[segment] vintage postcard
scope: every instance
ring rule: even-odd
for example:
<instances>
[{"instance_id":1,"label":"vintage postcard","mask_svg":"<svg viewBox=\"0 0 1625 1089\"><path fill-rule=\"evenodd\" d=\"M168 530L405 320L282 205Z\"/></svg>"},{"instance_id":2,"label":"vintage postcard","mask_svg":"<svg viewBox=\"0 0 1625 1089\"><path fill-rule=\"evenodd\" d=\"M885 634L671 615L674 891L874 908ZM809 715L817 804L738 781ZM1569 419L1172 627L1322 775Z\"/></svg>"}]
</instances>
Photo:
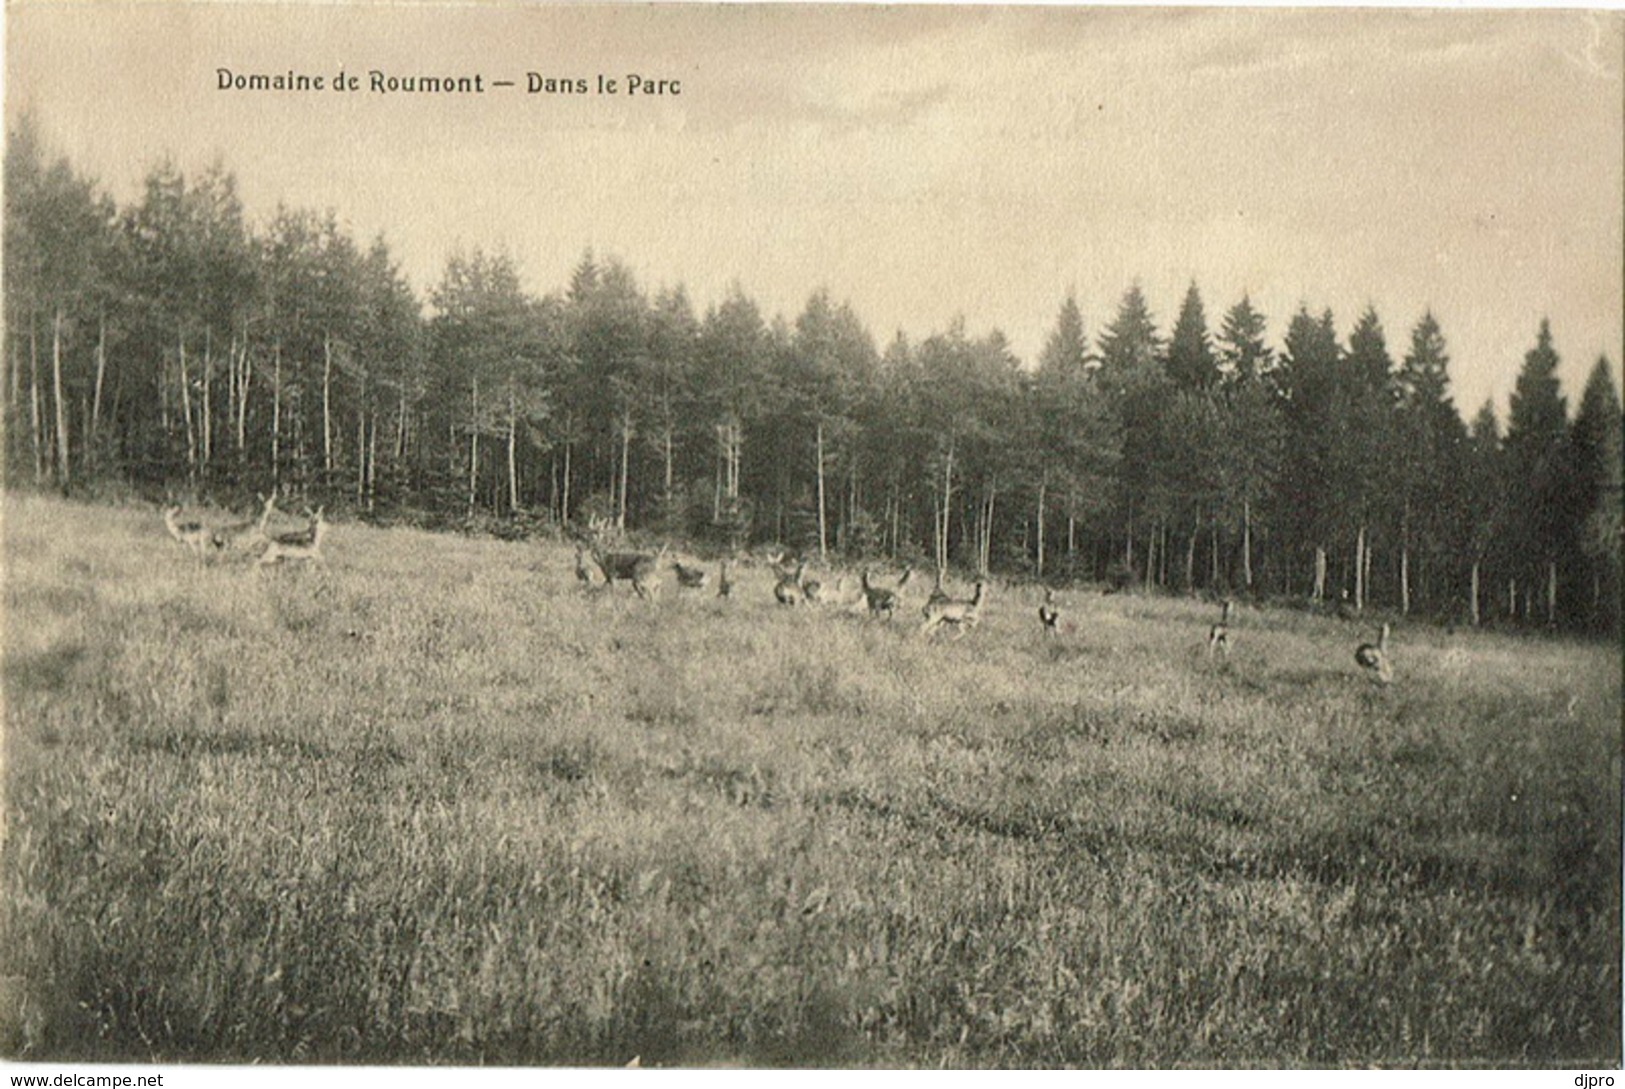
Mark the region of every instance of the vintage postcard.
<instances>
[{"instance_id":1,"label":"vintage postcard","mask_svg":"<svg viewBox=\"0 0 1625 1089\"><path fill-rule=\"evenodd\" d=\"M10 2L5 9L3 800L0 822L0 1048L10 1076L189 1073L220 1065L386 1067L1016 1069L1428 1068L1550 1071L1604 1089L1621 1067L1621 411L1625 20L1618 11L828 5Z\"/></svg>"}]
</instances>

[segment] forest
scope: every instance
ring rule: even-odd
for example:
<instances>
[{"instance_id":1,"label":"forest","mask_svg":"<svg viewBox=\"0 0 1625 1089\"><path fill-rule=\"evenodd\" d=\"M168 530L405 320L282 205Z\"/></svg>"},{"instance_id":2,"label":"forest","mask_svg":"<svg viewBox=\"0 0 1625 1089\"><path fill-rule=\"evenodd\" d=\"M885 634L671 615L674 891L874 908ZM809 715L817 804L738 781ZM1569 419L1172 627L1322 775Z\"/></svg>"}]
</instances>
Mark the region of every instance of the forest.
<instances>
[{"instance_id":1,"label":"forest","mask_svg":"<svg viewBox=\"0 0 1625 1089\"><path fill-rule=\"evenodd\" d=\"M1194 282L1165 330L1136 283L1092 334L1074 298L1063 296L1039 359L1020 360L1000 331L972 332L963 318L923 338L876 339L850 305L815 286L796 316L766 315L740 284L701 312L681 284L650 290L622 257L585 251L566 284L536 295L500 248L453 253L424 297L407 282L385 238L355 239L336 213L281 206L262 223L250 219L226 164L191 173L160 161L127 207L48 148L27 119L7 133L4 235L6 485L248 508L272 490L356 520L523 536L600 518L626 532L718 554L773 545L828 563L885 558L930 569L1206 595L1302 600L1473 624L1617 633L1621 566L1621 403L1610 360L1598 358L1573 410L1558 380L1558 342L1545 320L1532 331L1504 424L1488 402L1466 421L1451 397L1447 331L1428 313L1393 346L1374 308L1357 315L1345 341L1331 312L1300 307L1278 336L1244 293L1213 326Z\"/></svg>"}]
</instances>

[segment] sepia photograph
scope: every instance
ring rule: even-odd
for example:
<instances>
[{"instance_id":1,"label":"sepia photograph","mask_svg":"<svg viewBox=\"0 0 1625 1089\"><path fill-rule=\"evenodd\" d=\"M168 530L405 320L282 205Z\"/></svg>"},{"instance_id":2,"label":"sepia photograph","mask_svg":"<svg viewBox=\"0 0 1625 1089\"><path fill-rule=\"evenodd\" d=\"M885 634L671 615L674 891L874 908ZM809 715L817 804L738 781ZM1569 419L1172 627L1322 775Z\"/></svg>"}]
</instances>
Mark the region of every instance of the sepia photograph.
<instances>
[{"instance_id":1,"label":"sepia photograph","mask_svg":"<svg viewBox=\"0 0 1625 1089\"><path fill-rule=\"evenodd\" d=\"M10 1085L104 1085L24 1076L201 1072L254 1066L338 1084L340 1069L923 1071L1547 1070L1544 1086L1607 1089L1622 1067L1622 401L1625 325L1625 14L1621 10L813 4L8 0L5 4L0 559L0 1054Z\"/></svg>"}]
</instances>

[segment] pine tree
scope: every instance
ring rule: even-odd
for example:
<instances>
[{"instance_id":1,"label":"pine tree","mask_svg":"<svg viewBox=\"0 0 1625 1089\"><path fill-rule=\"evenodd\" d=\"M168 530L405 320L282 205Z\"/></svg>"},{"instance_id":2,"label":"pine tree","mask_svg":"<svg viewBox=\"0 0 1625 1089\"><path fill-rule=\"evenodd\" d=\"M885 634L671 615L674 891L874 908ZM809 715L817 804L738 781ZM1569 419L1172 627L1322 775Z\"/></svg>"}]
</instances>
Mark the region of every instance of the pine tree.
<instances>
[{"instance_id":1,"label":"pine tree","mask_svg":"<svg viewBox=\"0 0 1625 1089\"><path fill-rule=\"evenodd\" d=\"M1219 366L1206 325L1203 305L1195 282L1189 287L1173 330L1167 357L1168 374L1178 388L1189 390L1209 390L1219 381Z\"/></svg>"},{"instance_id":2,"label":"pine tree","mask_svg":"<svg viewBox=\"0 0 1625 1089\"><path fill-rule=\"evenodd\" d=\"M1428 311L1413 329L1410 348L1394 381L1399 399L1399 416L1394 449L1399 461L1394 467L1396 490L1402 504L1402 605L1409 610L1412 587L1419 574L1438 591L1432 595L1437 604L1461 591L1460 572L1452 569L1469 545L1462 528L1472 521L1459 482L1463 475L1467 431L1450 397L1448 371L1449 359L1443 334L1435 317ZM1413 548L1424 568L1420 573L1410 570Z\"/></svg>"},{"instance_id":3,"label":"pine tree","mask_svg":"<svg viewBox=\"0 0 1625 1089\"><path fill-rule=\"evenodd\" d=\"M1620 615L1622 519L1621 503L1623 443L1621 406L1608 359L1600 357L1588 378L1570 435L1568 449L1573 495L1570 510L1578 519L1578 554L1574 559L1575 614L1593 630L1618 632Z\"/></svg>"},{"instance_id":4,"label":"pine tree","mask_svg":"<svg viewBox=\"0 0 1625 1089\"><path fill-rule=\"evenodd\" d=\"M1157 490L1160 450L1158 422L1172 392L1162 357L1163 346L1138 283L1127 289L1113 321L1101 334L1099 380L1116 414L1117 429L1122 437L1120 469L1118 476L1118 518L1124 530L1123 563L1131 570L1140 570L1146 585L1156 581L1151 544L1159 539L1169 513ZM1144 568L1136 551L1137 538L1146 543Z\"/></svg>"},{"instance_id":5,"label":"pine tree","mask_svg":"<svg viewBox=\"0 0 1625 1089\"><path fill-rule=\"evenodd\" d=\"M1508 508L1509 522L1504 529L1514 560L1509 576L1517 581L1509 596L1519 592L1525 617L1539 616L1550 624L1557 620L1558 565L1562 555L1572 547L1573 527L1568 524L1564 448L1568 430L1567 409L1556 373L1560 360L1554 347L1548 321L1541 320L1536 345L1527 354L1510 399L1510 419L1505 439L1507 486L1524 500ZM1532 601L1543 595L1545 610L1537 615Z\"/></svg>"}]
</instances>

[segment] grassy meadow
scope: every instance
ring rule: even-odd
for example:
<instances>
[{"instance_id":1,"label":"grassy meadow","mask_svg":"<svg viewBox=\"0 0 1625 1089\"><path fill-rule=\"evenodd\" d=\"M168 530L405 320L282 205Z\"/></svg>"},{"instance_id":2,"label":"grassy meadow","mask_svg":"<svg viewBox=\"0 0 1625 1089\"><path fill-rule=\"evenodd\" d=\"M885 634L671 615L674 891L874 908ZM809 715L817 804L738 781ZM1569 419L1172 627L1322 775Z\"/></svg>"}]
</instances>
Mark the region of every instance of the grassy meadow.
<instances>
[{"instance_id":1,"label":"grassy meadow","mask_svg":"<svg viewBox=\"0 0 1625 1089\"><path fill-rule=\"evenodd\" d=\"M1037 620L1038 590L994 587L981 627L961 637L918 637L919 588L896 621L774 604L766 567L737 567L732 600L679 591L668 571L657 603L576 584L570 548L336 524L325 570L198 562L167 537L157 511L4 498L4 840L0 863L0 1051L15 1058L197 1061L889 1066L1618 1065L1621 1057L1620 664L1617 647L1395 623L1396 684L1383 689L1359 674L1351 653L1374 630L1303 612L1239 608L1228 660L1204 653L1215 606L1185 600L1064 592L1064 634L1048 639Z\"/></svg>"}]
</instances>

